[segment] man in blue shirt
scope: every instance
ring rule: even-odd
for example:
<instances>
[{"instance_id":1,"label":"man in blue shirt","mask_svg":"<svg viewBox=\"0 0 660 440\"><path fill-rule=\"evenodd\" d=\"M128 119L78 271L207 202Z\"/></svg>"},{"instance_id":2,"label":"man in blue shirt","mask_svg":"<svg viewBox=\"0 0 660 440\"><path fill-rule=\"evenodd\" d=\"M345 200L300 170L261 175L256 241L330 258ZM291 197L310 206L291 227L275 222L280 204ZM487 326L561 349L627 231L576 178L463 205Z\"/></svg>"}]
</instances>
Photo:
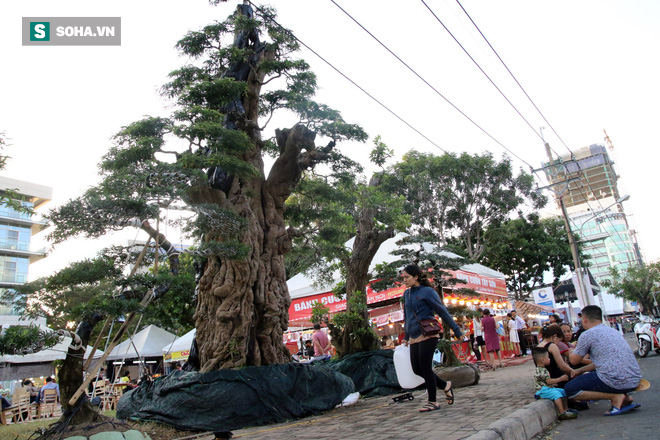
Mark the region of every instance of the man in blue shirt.
<instances>
[{"instance_id":1,"label":"man in blue shirt","mask_svg":"<svg viewBox=\"0 0 660 440\"><path fill-rule=\"evenodd\" d=\"M628 394L639 385L641 378L641 370L629 345L618 331L607 326L602 323L602 310L597 306L588 306L582 309L582 321L585 331L581 335L574 350L570 355L569 359L572 365L579 365L584 357L588 354L593 363L573 371L573 379L566 384L564 388L568 398L581 401L598 400L610 400L613 408L604 414L610 416L620 414L639 407ZM587 374L580 374L588 371L592 371Z\"/></svg>"},{"instance_id":2,"label":"man in blue shirt","mask_svg":"<svg viewBox=\"0 0 660 440\"><path fill-rule=\"evenodd\" d=\"M54 389L57 391L58 401L60 397L59 386L59 385L55 382L53 378L49 376L49 377L46 378L46 383L41 389L39 395L40 397L40 401L44 402L43 401L44 390L50 389Z\"/></svg>"}]
</instances>

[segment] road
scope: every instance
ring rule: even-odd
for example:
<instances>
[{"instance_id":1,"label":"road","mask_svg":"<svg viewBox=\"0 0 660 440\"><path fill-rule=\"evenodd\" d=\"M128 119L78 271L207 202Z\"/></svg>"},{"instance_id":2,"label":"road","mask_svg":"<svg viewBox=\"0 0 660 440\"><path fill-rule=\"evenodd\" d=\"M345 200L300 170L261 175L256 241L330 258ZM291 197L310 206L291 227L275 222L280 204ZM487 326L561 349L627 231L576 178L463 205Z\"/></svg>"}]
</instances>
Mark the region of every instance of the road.
<instances>
[{"instance_id":1,"label":"road","mask_svg":"<svg viewBox=\"0 0 660 440\"><path fill-rule=\"evenodd\" d=\"M591 403L589 410L581 411L577 420L559 422L541 434L534 438L538 440L578 440L627 439L635 440L648 439L660 439L660 402L658 398L660 390L660 356L652 351L645 359L638 359L640 364L643 377L651 383L651 387L645 391L633 393L634 400L643 406L638 409L615 417L606 417L602 414L609 409L609 401ZM634 335L628 333L626 338L631 345L634 343Z\"/></svg>"}]
</instances>

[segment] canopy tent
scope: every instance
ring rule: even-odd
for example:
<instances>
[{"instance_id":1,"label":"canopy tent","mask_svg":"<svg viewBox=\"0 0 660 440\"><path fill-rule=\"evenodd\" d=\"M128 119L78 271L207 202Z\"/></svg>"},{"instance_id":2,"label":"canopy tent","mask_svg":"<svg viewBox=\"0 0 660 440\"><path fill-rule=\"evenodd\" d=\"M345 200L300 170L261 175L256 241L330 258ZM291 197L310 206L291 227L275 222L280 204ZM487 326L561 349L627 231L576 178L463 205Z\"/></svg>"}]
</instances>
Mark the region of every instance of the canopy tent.
<instances>
[{"instance_id":1,"label":"canopy tent","mask_svg":"<svg viewBox=\"0 0 660 440\"><path fill-rule=\"evenodd\" d=\"M329 284L315 286L315 281L302 273L298 274L287 281L290 297L294 299L331 291L334 286L341 280L339 270L333 274L333 281ZM392 252L401 248L396 242L409 235L405 233L399 233L394 237L382 243L379 249L375 255L369 267L370 272L374 271L377 264L389 263L397 260L401 257L392 254ZM479 276L505 281L505 275L499 272L477 263L461 265L461 271ZM451 258L463 258L460 256L450 252L443 251L438 254ZM431 252L435 246L429 243L423 243L422 245L426 251ZM354 238L344 243L347 248L352 249ZM412 244L404 246L412 249ZM506 296L506 290L502 293Z\"/></svg>"},{"instance_id":2,"label":"canopy tent","mask_svg":"<svg viewBox=\"0 0 660 440\"><path fill-rule=\"evenodd\" d=\"M170 344L176 339L176 335L153 325L150 325L137 333L132 339L129 339L116 346L107 359L109 361L127 359L125 360L152 357L162 357L163 353L162 349L166 344Z\"/></svg>"},{"instance_id":3,"label":"canopy tent","mask_svg":"<svg viewBox=\"0 0 660 440\"><path fill-rule=\"evenodd\" d=\"M69 346L72 340L70 337L64 337L59 343L52 347L38 352L24 355L10 355L0 356L0 381L13 381L31 377L51 376L55 374L55 368L53 362L57 360L65 360ZM93 347L88 345L85 351L84 359L88 359ZM98 359L103 355L103 351L96 350L94 354L94 359ZM39 326L43 329L52 332L48 327Z\"/></svg>"},{"instance_id":4,"label":"canopy tent","mask_svg":"<svg viewBox=\"0 0 660 440\"><path fill-rule=\"evenodd\" d=\"M24 355L8 355L0 356L0 363L15 363L26 364L52 362L56 360L64 360L68 351L68 348L73 338L68 337L64 337L60 342L51 348L42 350L38 352ZM92 351L92 347L88 345L83 358L87 359ZM54 332L53 330L43 325L39 325L40 330L47 332ZM94 359L98 359L103 355L103 351L97 350L94 355Z\"/></svg>"},{"instance_id":5,"label":"canopy tent","mask_svg":"<svg viewBox=\"0 0 660 440\"><path fill-rule=\"evenodd\" d=\"M162 354L165 362L173 362L184 361L188 359L190 348L196 333L196 329L194 329L177 339L172 343L168 344L162 348Z\"/></svg>"}]
</instances>

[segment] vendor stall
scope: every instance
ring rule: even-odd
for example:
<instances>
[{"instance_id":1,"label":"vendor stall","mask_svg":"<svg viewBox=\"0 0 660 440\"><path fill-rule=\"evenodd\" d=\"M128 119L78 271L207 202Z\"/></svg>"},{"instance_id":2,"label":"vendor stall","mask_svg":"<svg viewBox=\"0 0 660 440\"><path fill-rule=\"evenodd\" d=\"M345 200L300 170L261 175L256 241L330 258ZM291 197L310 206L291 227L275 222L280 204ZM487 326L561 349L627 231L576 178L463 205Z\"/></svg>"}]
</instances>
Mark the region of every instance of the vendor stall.
<instances>
[{"instance_id":1,"label":"vendor stall","mask_svg":"<svg viewBox=\"0 0 660 440\"><path fill-rule=\"evenodd\" d=\"M335 297L332 289L340 280L339 273L336 273L333 282L319 287L315 281L304 274L299 274L291 278L287 283L292 300L289 310L289 336L285 335L285 342L297 341L296 335L302 330L311 328L312 309L317 302L327 307L331 315L346 310L346 297ZM503 274L479 264L467 264L455 271L448 270L452 277L466 281L456 287L471 289L478 293L477 298L456 293L450 288L444 290L444 300L447 305L465 305L475 307L488 307L496 314L502 314L507 307L507 294L505 278ZM401 302L405 288L402 284L383 291L375 292L368 284L366 291L370 317L379 337L390 336L396 345L399 341L399 336L403 331L403 311ZM399 257L390 253L400 247L396 243L407 234L401 234L384 242L379 249L371 263L370 270L374 270L376 265L396 261ZM458 255L447 252L441 254L451 258L462 258ZM460 355L465 347L470 352L467 342L465 346L456 347ZM429 251L434 248L431 244L423 244ZM352 239L346 243L347 248L352 248Z\"/></svg>"}]
</instances>

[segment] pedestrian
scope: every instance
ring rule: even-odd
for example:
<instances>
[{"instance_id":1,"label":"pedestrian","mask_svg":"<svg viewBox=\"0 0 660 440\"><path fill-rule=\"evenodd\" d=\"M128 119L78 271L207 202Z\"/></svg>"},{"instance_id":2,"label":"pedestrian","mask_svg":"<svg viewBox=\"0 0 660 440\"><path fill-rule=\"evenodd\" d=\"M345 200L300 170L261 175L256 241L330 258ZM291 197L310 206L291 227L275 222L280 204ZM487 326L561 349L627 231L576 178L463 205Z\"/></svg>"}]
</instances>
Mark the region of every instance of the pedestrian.
<instances>
[{"instance_id":1,"label":"pedestrian","mask_svg":"<svg viewBox=\"0 0 660 440\"><path fill-rule=\"evenodd\" d=\"M579 319L578 324L578 328L574 333L574 338L573 342L577 342L578 341L580 336L585 330L582 320L582 312L581 312L577 314Z\"/></svg>"},{"instance_id":2,"label":"pedestrian","mask_svg":"<svg viewBox=\"0 0 660 440\"><path fill-rule=\"evenodd\" d=\"M34 385L34 384L31 380L27 379L25 379L22 383L22 385L27 393L29 393L30 397L30 403L38 403L39 401L39 397L40 389Z\"/></svg>"},{"instance_id":3,"label":"pedestrian","mask_svg":"<svg viewBox=\"0 0 660 440\"><path fill-rule=\"evenodd\" d=\"M470 347L473 352L474 353L477 360L478 361L482 360L481 359L480 349L475 339L474 319L469 323L468 328L469 335L470 341Z\"/></svg>"},{"instance_id":4,"label":"pedestrian","mask_svg":"<svg viewBox=\"0 0 660 440\"><path fill-rule=\"evenodd\" d=\"M516 323L511 313L507 313L508 320L507 324L509 335L510 342L514 344L516 356L520 356L520 340L517 331L516 327Z\"/></svg>"},{"instance_id":5,"label":"pedestrian","mask_svg":"<svg viewBox=\"0 0 660 440\"><path fill-rule=\"evenodd\" d=\"M497 367L503 368L502 358L501 356L499 336L497 332L497 326L493 317L492 317L489 309L483 309L483 316L481 321L484 333L485 344L487 353L487 357L486 360L490 362L494 371ZM500 365L497 366L495 362L496 355ZM492 361L490 360L492 356Z\"/></svg>"},{"instance_id":6,"label":"pedestrian","mask_svg":"<svg viewBox=\"0 0 660 440\"><path fill-rule=\"evenodd\" d=\"M560 318L558 314L550 314L549 317L550 324L560 324L562 323L562 319Z\"/></svg>"},{"instance_id":7,"label":"pedestrian","mask_svg":"<svg viewBox=\"0 0 660 440\"><path fill-rule=\"evenodd\" d=\"M628 343L619 332L603 324L602 319L602 311L599 306L591 305L582 308L582 323L585 330L578 340L576 347L570 355L571 363L577 365L581 363L584 357L588 354L593 363L577 369L572 375L573 378L565 387L568 398L580 401L601 400L610 400L612 408L604 414L610 416L618 415L641 406L633 402L633 398L628 394L638 386L641 379L641 370Z\"/></svg>"},{"instance_id":8,"label":"pedestrian","mask_svg":"<svg viewBox=\"0 0 660 440\"><path fill-rule=\"evenodd\" d=\"M314 331L312 337L312 341L314 349L314 356L311 360L319 360L326 359L331 357L331 345L328 338L326 334L321 331L321 327L319 323L313 325Z\"/></svg>"},{"instance_id":9,"label":"pedestrian","mask_svg":"<svg viewBox=\"0 0 660 440\"><path fill-rule=\"evenodd\" d=\"M407 288L404 293L404 327L405 335L403 345L410 345L410 353L413 372L424 379L427 391L428 401L419 411L424 412L439 410L440 406L437 402L437 395L436 388L440 387L444 391L447 404L452 406L455 398L451 381L446 382L434 374L432 367L433 355L438 343L439 333L431 334L424 334L420 323L431 319L435 319L434 312L440 316L443 322L451 328L457 338L462 336L462 332L445 307L436 291L432 286L426 275L417 265L412 264L405 267L402 273L403 282Z\"/></svg>"},{"instance_id":10,"label":"pedestrian","mask_svg":"<svg viewBox=\"0 0 660 440\"><path fill-rule=\"evenodd\" d=\"M43 401L43 391L49 389L56 389L58 398L58 401L60 397L60 393L59 386L51 376L46 377L46 381L45 385L41 387L39 394L39 398L42 403Z\"/></svg>"},{"instance_id":11,"label":"pedestrian","mask_svg":"<svg viewBox=\"0 0 660 440\"><path fill-rule=\"evenodd\" d=\"M535 396L542 399L548 399L553 401L557 410L559 420L576 419L578 413L568 409L568 405L566 393L563 389L557 387L557 384L563 381L568 381L569 378L565 375L558 378L551 378L547 367L550 363L550 358L547 347L541 347L537 346L532 351L532 355L536 366L534 378L535 380Z\"/></svg>"},{"instance_id":12,"label":"pedestrian","mask_svg":"<svg viewBox=\"0 0 660 440\"><path fill-rule=\"evenodd\" d=\"M478 315L473 318L473 323L475 335L475 341L481 354L480 358L487 362L487 354L485 348L485 341L483 335L483 328L481 322L482 312L482 308L477 308Z\"/></svg>"},{"instance_id":13,"label":"pedestrian","mask_svg":"<svg viewBox=\"0 0 660 440\"><path fill-rule=\"evenodd\" d=\"M524 330L528 328L528 326L524 319L518 315L516 311L512 309L511 314L516 323L516 329L518 334L521 352L521 356L527 356L527 346L524 334L523 335Z\"/></svg>"}]
</instances>

